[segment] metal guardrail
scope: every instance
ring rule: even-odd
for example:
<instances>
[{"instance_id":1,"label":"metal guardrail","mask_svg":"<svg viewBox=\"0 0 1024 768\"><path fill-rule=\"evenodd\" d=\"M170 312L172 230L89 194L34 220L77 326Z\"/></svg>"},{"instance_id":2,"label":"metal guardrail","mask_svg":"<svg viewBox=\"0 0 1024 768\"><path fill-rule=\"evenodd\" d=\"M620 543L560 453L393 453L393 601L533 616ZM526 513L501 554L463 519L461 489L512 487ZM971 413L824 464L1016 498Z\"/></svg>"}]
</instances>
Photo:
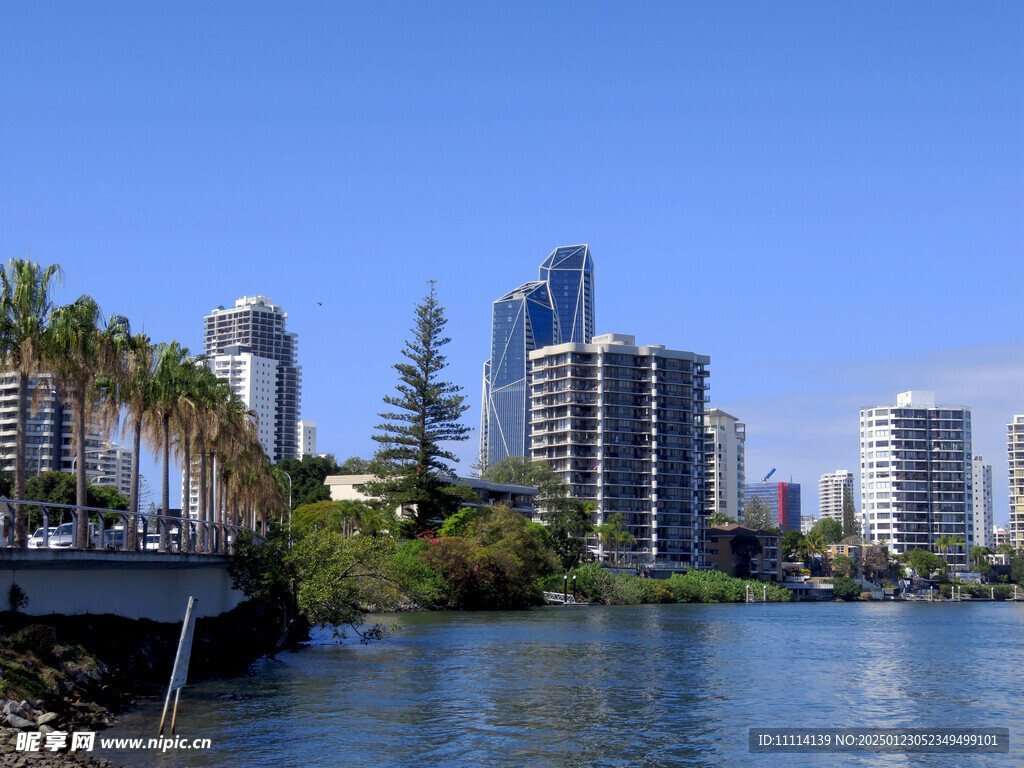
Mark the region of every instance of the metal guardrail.
<instances>
[{"instance_id":1,"label":"metal guardrail","mask_svg":"<svg viewBox=\"0 0 1024 768\"><path fill-rule=\"evenodd\" d=\"M15 539L15 513L19 505L40 510L42 535L38 547L23 547L49 549L76 549L78 525L82 515L86 515L89 532L87 549L98 551L151 551L170 553L228 554L237 535L244 527L167 515L125 511L37 501L0 498L0 548L18 548ZM51 542L51 520L60 519L62 524L71 523L71 536L68 544ZM34 531L30 530L26 534L31 538Z\"/></svg>"},{"instance_id":2,"label":"metal guardrail","mask_svg":"<svg viewBox=\"0 0 1024 768\"><path fill-rule=\"evenodd\" d=\"M546 604L560 604L562 605L577 604L577 602L574 595L555 592L548 592L546 591L542 593Z\"/></svg>"}]
</instances>

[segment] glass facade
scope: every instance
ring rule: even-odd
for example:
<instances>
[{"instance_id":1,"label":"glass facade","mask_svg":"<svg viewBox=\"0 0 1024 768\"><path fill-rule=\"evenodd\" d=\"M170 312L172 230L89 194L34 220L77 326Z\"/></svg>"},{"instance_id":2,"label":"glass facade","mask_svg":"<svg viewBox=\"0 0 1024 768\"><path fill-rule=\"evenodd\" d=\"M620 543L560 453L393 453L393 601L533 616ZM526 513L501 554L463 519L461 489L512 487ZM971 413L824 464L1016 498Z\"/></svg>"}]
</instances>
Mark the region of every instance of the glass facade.
<instances>
[{"instance_id":1,"label":"glass facade","mask_svg":"<svg viewBox=\"0 0 1024 768\"><path fill-rule=\"evenodd\" d=\"M493 303L491 356L484 366L480 439L480 459L489 466L508 456L529 455L528 377L529 373L528 353L536 349L565 342L590 343L594 330L593 277L594 267L588 245L558 247L541 263L539 280L522 285Z\"/></svg>"},{"instance_id":2,"label":"glass facade","mask_svg":"<svg viewBox=\"0 0 1024 768\"><path fill-rule=\"evenodd\" d=\"M594 263L588 245L557 247L542 264L539 271L539 279L546 283L559 320L562 335L558 343L590 343L594 333L595 324L594 303Z\"/></svg>"},{"instance_id":3,"label":"glass facade","mask_svg":"<svg viewBox=\"0 0 1024 768\"><path fill-rule=\"evenodd\" d=\"M527 401L528 351L556 343L558 336L558 318L553 309L547 285L538 281L525 284L495 301L493 306L491 356L484 369L484 405L482 419L481 450L488 466L510 455L526 455L528 434Z\"/></svg>"}]
</instances>

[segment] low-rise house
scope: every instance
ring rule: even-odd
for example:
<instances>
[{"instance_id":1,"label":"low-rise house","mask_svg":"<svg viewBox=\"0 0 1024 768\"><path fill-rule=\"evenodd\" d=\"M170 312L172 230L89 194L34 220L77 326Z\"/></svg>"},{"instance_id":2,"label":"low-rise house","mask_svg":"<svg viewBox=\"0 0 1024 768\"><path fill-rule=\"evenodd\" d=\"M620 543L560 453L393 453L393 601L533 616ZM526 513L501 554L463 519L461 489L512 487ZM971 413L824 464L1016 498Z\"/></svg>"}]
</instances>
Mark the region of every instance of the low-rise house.
<instances>
[{"instance_id":1,"label":"low-rise house","mask_svg":"<svg viewBox=\"0 0 1024 768\"><path fill-rule=\"evenodd\" d=\"M477 478L454 477L450 479L451 485L462 484L469 486L478 498L477 502L461 501L460 506L476 507L489 506L503 503L532 520L539 522L539 516L534 502L539 492L536 487L494 482ZM366 474L356 475L330 475L325 478L325 484L330 492L332 501L344 500L367 501L369 497L361 491L361 486L375 479L374 475Z\"/></svg>"},{"instance_id":2,"label":"low-rise house","mask_svg":"<svg viewBox=\"0 0 1024 768\"><path fill-rule=\"evenodd\" d=\"M782 535L768 531L759 531L734 523L708 526L705 532L705 560L710 567L733 576L747 577L746 571L749 567L749 577L772 582L781 582L783 578L782 565L779 551Z\"/></svg>"}]
</instances>

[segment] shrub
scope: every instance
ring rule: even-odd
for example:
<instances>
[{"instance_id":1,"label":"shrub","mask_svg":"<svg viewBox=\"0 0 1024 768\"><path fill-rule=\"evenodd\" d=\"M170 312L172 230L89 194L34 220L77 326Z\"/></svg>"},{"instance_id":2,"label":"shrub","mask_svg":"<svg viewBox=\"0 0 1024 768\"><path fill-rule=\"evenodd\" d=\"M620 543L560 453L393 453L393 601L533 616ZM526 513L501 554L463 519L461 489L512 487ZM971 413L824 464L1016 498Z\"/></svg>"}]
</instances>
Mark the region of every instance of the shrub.
<instances>
[{"instance_id":1,"label":"shrub","mask_svg":"<svg viewBox=\"0 0 1024 768\"><path fill-rule=\"evenodd\" d=\"M851 578L839 576L833 579L833 588L835 597L846 601L850 601L859 598L860 592L860 586Z\"/></svg>"}]
</instances>

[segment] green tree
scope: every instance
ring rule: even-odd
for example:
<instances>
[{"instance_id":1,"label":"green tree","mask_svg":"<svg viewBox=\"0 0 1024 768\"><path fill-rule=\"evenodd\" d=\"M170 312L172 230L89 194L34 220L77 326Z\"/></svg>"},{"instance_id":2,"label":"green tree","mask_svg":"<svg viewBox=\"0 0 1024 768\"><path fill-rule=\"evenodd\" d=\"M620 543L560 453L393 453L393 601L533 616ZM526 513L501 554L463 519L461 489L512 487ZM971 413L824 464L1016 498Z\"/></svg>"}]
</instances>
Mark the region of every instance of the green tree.
<instances>
[{"instance_id":1,"label":"green tree","mask_svg":"<svg viewBox=\"0 0 1024 768\"><path fill-rule=\"evenodd\" d=\"M1024 585L1024 558L1020 557L1016 557L1011 561L1010 572L1010 580L1020 585Z\"/></svg>"},{"instance_id":2,"label":"green tree","mask_svg":"<svg viewBox=\"0 0 1024 768\"><path fill-rule=\"evenodd\" d=\"M299 535L316 530L325 530L337 532L344 536L351 536L359 533L370 535L378 533L382 527L377 512L364 503L353 500L344 500L338 501L323 500L301 505L295 509L292 515L292 523L295 533Z\"/></svg>"},{"instance_id":3,"label":"green tree","mask_svg":"<svg viewBox=\"0 0 1024 768\"><path fill-rule=\"evenodd\" d=\"M568 497L568 489L561 476L554 471L547 462L540 460L532 460L523 456L507 456L488 468L483 474L483 478L496 482L532 486L537 487L539 492L537 499L538 505L546 509L552 504L562 503Z\"/></svg>"},{"instance_id":4,"label":"green tree","mask_svg":"<svg viewBox=\"0 0 1024 768\"><path fill-rule=\"evenodd\" d=\"M860 586L851 578L844 576L839 576L833 579L833 586L835 598L847 601L855 600L860 596Z\"/></svg>"},{"instance_id":5,"label":"green tree","mask_svg":"<svg viewBox=\"0 0 1024 768\"><path fill-rule=\"evenodd\" d=\"M922 549L912 549L904 554L905 560L921 578L930 579L934 576L941 578L945 577L946 564L943 558L929 551Z\"/></svg>"},{"instance_id":6,"label":"green tree","mask_svg":"<svg viewBox=\"0 0 1024 768\"><path fill-rule=\"evenodd\" d=\"M707 524L717 526L719 525L734 524L738 522L736 520L726 515L718 509L707 518Z\"/></svg>"},{"instance_id":7,"label":"green tree","mask_svg":"<svg viewBox=\"0 0 1024 768\"><path fill-rule=\"evenodd\" d=\"M888 548L883 546L866 546L862 548L862 567L866 576L873 579L877 579L889 570L889 561Z\"/></svg>"},{"instance_id":8,"label":"green tree","mask_svg":"<svg viewBox=\"0 0 1024 768\"><path fill-rule=\"evenodd\" d=\"M831 562L831 570L835 575L849 578L855 576L857 571L857 563L855 558L845 555L836 555Z\"/></svg>"},{"instance_id":9,"label":"green tree","mask_svg":"<svg viewBox=\"0 0 1024 768\"><path fill-rule=\"evenodd\" d=\"M368 474L372 472L372 463L359 457L349 457L337 467L336 474L348 475L357 474ZM334 461L334 456L328 455L329 460Z\"/></svg>"},{"instance_id":10,"label":"green tree","mask_svg":"<svg viewBox=\"0 0 1024 768\"><path fill-rule=\"evenodd\" d=\"M26 488L27 422L30 404L29 391L30 379L38 370L45 333L53 308L51 292L54 283L62 280L63 274L59 265L42 266L29 260L11 259L0 272L0 351L5 369L16 373L18 381L14 492L14 498L23 498ZM28 537L26 510L19 505L15 510L15 541L17 546L25 547Z\"/></svg>"},{"instance_id":11,"label":"green tree","mask_svg":"<svg viewBox=\"0 0 1024 768\"><path fill-rule=\"evenodd\" d=\"M754 533L740 532L731 538L730 545L731 552L734 557L734 571L733 576L740 578L748 578L751 573L751 565L752 559L762 552L763 548L758 537Z\"/></svg>"},{"instance_id":12,"label":"green tree","mask_svg":"<svg viewBox=\"0 0 1024 768\"><path fill-rule=\"evenodd\" d=\"M460 421L468 406L460 393L461 387L440 379L447 362L442 350L451 340L443 334L447 321L431 280L429 293L415 309L415 319L411 340L407 341L401 352L407 360L393 366L400 376L396 395L384 397L384 402L397 410L381 413L382 422L373 438L380 446L373 460L373 473L377 479L364 485L364 491L386 508L413 511L415 528L423 531L434 519L442 519L454 509L453 499L446 476L455 474L451 466L457 457L442 444L467 439L470 430Z\"/></svg>"},{"instance_id":13,"label":"green tree","mask_svg":"<svg viewBox=\"0 0 1024 768\"><path fill-rule=\"evenodd\" d=\"M636 542L635 536L630 531L621 511L607 515L605 523L593 527L594 532L601 538L602 543L606 550L611 550L614 554L614 561L617 565L620 561L620 551L625 547Z\"/></svg>"},{"instance_id":14,"label":"green tree","mask_svg":"<svg viewBox=\"0 0 1024 768\"><path fill-rule=\"evenodd\" d=\"M158 346L152 384L153 388L153 397L150 411L153 428L151 432L162 459L161 512L166 515L170 507L169 471L171 459L171 421L188 389L189 375L189 368L194 366L189 357L188 349L179 345L176 341Z\"/></svg>"},{"instance_id":15,"label":"green tree","mask_svg":"<svg viewBox=\"0 0 1024 768\"><path fill-rule=\"evenodd\" d=\"M54 310L52 320L42 350L45 361L57 377L58 387L72 413L76 451L75 463L77 475L76 505L87 506L86 459L85 447L88 433L93 424L92 413L96 402L94 385L98 376L111 373L121 367L121 343L129 334L128 322L124 317L115 315L104 324L98 304L90 296L83 296L71 304ZM76 546L83 549L89 545L88 520L86 515L79 515L76 536Z\"/></svg>"},{"instance_id":16,"label":"green tree","mask_svg":"<svg viewBox=\"0 0 1024 768\"><path fill-rule=\"evenodd\" d=\"M804 535L800 531L792 530L784 532L780 547L783 560L791 562L801 556L804 539Z\"/></svg>"},{"instance_id":17,"label":"green tree","mask_svg":"<svg viewBox=\"0 0 1024 768\"><path fill-rule=\"evenodd\" d=\"M551 544L562 565L564 571L573 568L583 561L586 550L586 537L593 531L592 514L597 505L593 502L576 499L567 499L565 503L558 504L550 511L545 514L545 520L551 540Z\"/></svg>"},{"instance_id":18,"label":"green tree","mask_svg":"<svg viewBox=\"0 0 1024 768\"><path fill-rule=\"evenodd\" d=\"M850 487L844 487L843 498L843 508L842 531L843 537L856 536L861 536L861 528L857 520L855 507L852 493Z\"/></svg>"},{"instance_id":19,"label":"green tree","mask_svg":"<svg viewBox=\"0 0 1024 768\"><path fill-rule=\"evenodd\" d=\"M771 509L765 501L756 496L751 496L745 503L743 512L742 523L745 527L755 530L768 530L777 527L779 521L772 519Z\"/></svg>"},{"instance_id":20,"label":"green tree","mask_svg":"<svg viewBox=\"0 0 1024 768\"><path fill-rule=\"evenodd\" d=\"M835 519L827 518L822 518L812 527L812 532L818 532L826 545L835 544L839 542L843 537L843 528L841 523Z\"/></svg>"},{"instance_id":21,"label":"green tree","mask_svg":"<svg viewBox=\"0 0 1024 768\"><path fill-rule=\"evenodd\" d=\"M325 484L326 476L341 474L363 474L343 472L332 456L312 456L306 455L300 460L288 459L278 462L274 467L280 473L285 473L292 479L289 487L286 476L281 475L282 489L287 494L290 487L292 510L296 509L300 506L330 499L330 492Z\"/></svg>"}]
</instances>

